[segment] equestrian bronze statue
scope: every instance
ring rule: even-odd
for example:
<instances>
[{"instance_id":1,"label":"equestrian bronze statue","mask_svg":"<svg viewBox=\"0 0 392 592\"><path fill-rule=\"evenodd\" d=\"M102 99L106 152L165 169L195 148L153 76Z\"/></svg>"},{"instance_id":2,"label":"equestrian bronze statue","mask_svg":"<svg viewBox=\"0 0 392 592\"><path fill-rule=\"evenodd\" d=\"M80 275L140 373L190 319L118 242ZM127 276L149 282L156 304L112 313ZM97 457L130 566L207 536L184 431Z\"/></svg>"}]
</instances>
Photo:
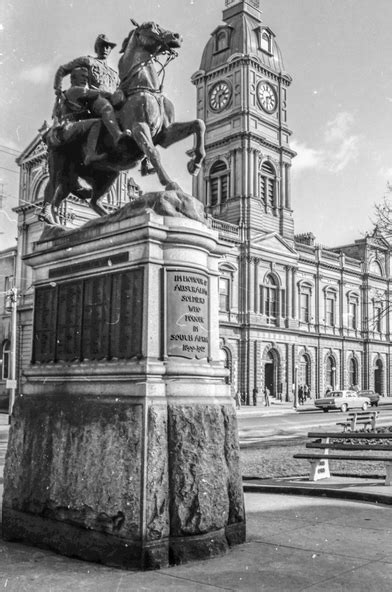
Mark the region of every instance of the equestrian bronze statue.
<instances>
[{"instance_id":1,"label":"equestrian bronze statue","mask_svg":"<svg viewBox=\"0 0 392 592\"><path fill-rule=\"evenodd\" d=\"M48 149L49 180L46 188L40 219L50 224L59 224L59 206L71 194L89 202L90 207L101 216L108 213L100 201L107 192L121 171L133 168L142 161L142 171L150 163L162 186L167 190L180 190L179 186L163 168L157 145L165 148L194 134L195 140L193 155L187 166L190 175L198 175L205 155L204 142L205 123L200 119L179 123L174 122L174 105L163 93L161 77L170 61L177 56L176 50L181 47L182 39L180 35L163 29L153 22L144 23L140 26L132 20L135 27L123 42L118 66L120 83L118 89L100 87L99 83L91 84L91 78L95 71L93 58L79 58L58 69L55 80L56 100L53 125L43 133ZM72 87L62 93L61 80L67 74L71 74ZM101 34L96 41L96 51L107 42L111 49L114 45ZM106 65L101 63L101 70Z\"/></svg>"}]
</instances>

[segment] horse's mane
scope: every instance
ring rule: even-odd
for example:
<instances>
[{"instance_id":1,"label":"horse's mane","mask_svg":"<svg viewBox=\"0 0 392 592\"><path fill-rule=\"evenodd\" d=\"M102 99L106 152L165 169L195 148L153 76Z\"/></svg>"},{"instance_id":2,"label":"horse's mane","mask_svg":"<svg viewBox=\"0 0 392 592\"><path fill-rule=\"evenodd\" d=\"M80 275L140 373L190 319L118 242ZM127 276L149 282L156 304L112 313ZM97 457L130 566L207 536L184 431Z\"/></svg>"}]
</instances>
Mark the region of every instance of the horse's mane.
<instances>
[{"instance_id":1,"label":"horse's mane","mask_svg":"<svg viewBox=\"0 0 392 592\"><path fill-rule=\"evenodd\" d=\"M132 35L135 33L136 29L132 29L126 38L123 40L121 48L119 52L120 54L125 52L127 46Z\"/></svg>"}]
</instances>

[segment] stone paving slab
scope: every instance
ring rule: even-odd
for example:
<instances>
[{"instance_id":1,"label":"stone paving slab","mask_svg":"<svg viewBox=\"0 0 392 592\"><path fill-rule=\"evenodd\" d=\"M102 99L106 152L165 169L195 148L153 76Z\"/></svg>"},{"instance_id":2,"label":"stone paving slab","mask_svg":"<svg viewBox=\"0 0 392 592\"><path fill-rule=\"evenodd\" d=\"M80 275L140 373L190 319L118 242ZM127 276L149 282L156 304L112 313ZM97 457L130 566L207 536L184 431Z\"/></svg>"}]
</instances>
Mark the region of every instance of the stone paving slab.
<instances>
[{"instance_id":1,"label":"stone paving slab","mask_svg":"<svg viewBox=\"0 0 392 592\"><path fill-rule=\"evenodd\" d=\"M253 493L257 492L267 494L292 494L310 496L319 496L340 499L366 501L388 505L392 505L392 486L384 486L385 478L378 479L362 477L333 476L328 479L323 479L312 483L307 476L301 476L299 477L285 477L274 479L244 479L244 491Z\"/></svg>"},{"instance_id":2,"label":"stone paving slab","mask_svg":"<svg viewBox=\"0 0 392 592\"><path fill-rule=\"evenodd\" d=\"M249 493L245 496L248 527L248 542L231 550L224 556L201 562L197 562L152 572L136 572L120 570L61 556L51 552L16 543L0 541L0 590L15 592L74 592L141 591L178 592L186 590L198 592L231 591L280 592L321 591L388 591L392 585L392 564L391 549L392 508L384 505L310 497Z\"/></svg>"}]
</instances>

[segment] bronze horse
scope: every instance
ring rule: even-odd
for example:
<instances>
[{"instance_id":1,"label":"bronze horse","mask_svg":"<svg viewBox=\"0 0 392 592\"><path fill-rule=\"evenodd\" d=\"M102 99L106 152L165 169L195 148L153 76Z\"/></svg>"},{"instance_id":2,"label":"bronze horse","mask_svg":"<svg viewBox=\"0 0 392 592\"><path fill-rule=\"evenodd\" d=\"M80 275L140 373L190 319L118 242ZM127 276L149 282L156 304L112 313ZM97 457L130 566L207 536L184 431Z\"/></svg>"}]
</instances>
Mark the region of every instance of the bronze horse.
<instances>
[{"instance_id":1,"label":"bronze horse","mask_svg":"<svg viewBox=\"0 0 392 592\"><path fill-rule=\"evenodd\" d=\"M177 55L175 50L182 45L181 35L163 29L152 21L139 26L133 21L136 28L131 31L123 43L119 63L120 88L125 96L125 101L117 114L121 128L130 132L129 136L122 139L118 145L114 146L109 135L102 125L99 143L100 149L108 155L105 159L86 166L83 163L85 151L85 137L81 141L48 148L49 179L45 192L43 207L39 218L50 224L59 224L59 206L71 193L84 200L90 199L90 207L101 216L107 214L106 209L99 203L117 177L120 171L134 168L143 158L147 157L158 176L159 181L167 190L180 188L163 168L156 144L165 148L195 133L196 140L193 152L194 156L188 163L187 167L190 174L197 175L205 156L204 141L205 125L203 121L198 119L188 122L174 123L174 104L163 94L160 76L171 59ZM166 56L166 63L162 64L156 59L159 55ZM156 72L158 63L160 72Z\"/></svg>"}]
</instances>

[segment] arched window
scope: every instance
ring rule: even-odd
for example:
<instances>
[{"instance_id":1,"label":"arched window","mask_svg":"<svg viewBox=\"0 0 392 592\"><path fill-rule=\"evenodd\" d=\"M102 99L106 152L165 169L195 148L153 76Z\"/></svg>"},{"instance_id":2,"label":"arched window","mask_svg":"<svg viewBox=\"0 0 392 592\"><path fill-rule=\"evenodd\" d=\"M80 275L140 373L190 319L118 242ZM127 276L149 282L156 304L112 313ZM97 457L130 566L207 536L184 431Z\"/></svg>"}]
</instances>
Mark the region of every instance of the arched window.
<instances>
[{"instance_id":1,"label":"arched window","mask_svg":"<svg viewBox=\"0 0 392 592\"><path fill-rule=\"evenodd\" d=\"M262 50L269 53L272 53L272 39L271 34L267 31L263 31L261 35L261 40L260 45Z\"/></svg>"},{"instance_id":2,"label":"arched window","mask_svg":"<svg viewBox=\"0 0 392 592\"><path fill-rule=\"evenodd\" d=\"M326 360L326 383L327 387L331 387L333 389L337 388L336 387L336 365L333 356L329 355Z\"/></svg>"},{"instance_id":3,"label":"arched window","mask_svg":"<svg viewBox=\"0 0 392 592\"><path fill-rule=\"evenodd\" d=\"M311 365L309 356L307 354L303 354L299 360L298 375L298 386L306 386L311 387Z\"/></svg>"},{"instance_id":4,"label":"arched window","mask_svg":"<svg viewBox=\"0 0 392 592\"><path fill-rule=\"evenodd\" d=\"M358 368L358 364L357 360L353 357L351 357L349 361L349 387L351 388L355 386L358 386L359 382Z\"/></svg>"},{"instance_id":5,"label":"arched window","mask_svg":"<svg viewBox=\"0 0 392 592\"><path fill-rule=\"evenodd\" d=\"M210 205L215 206L219 204L223 204L228 199L229 185L229 172L227 166L225 162L220 160L220 161L215 162L210 171Z\"/></svg>"},{"instance_id":6,"label":"arched window","mask_svg":"<svg viewBox=\"0 0 392 592\"><path fill-rule=\"evenodd\" d=\"M223 361L225 369L229 370L229 374L226 378L225 380L226 384L232 384L232 359L231 352L225 347L220 349L221 356L221 360Z\"/></svg>"},{"instance_id":7,"label":"arched window","mask_svg":"<svg viewBox=\"0 0 392 592\"><path fill-rule=\"evenodd\" d=\"M382 264L381 266L380 262L375 259L370 263L370 273L381 277L383 276Z\"/></svg>"},{"instance_id":8,"label":"arched window","mask_svg":"<svg viewBox=\"0 0 392 592\"><path fill-rule=\"evenodd\" d=\"M266 209L269 208L276 208L276 175L275 170L273 166L270 162L266 161L262 165L259 174L259 191L260 197L264 204Z\"/></svg>"},{"instance_id":9,"label":"arched window","mask_svg":"<svg viewBox=\"0 0 392 592\"><path fill-rule=\"evenodd\" d=\"M2 353L2 380L6 380L9 378L10 366L10 342L11 341L7 340L3 342Z\"/></svg>"},{"instance_id":10,"label":"arched window","mask_svg":"<svg viewBox=\"0 0 392 592\"><path fill-rule=\"evenodd\" d=\"M263 286L260 286L260 312L266 316L266 320L268 324L276 325L277 321L278 314L279 308L279 292L277 280L272 275L268 275L265 280Z\"/></svg>"},{"instance_id":11,"label":"arched window","mask_svg":"<svg viewBox=\"0 0 392 592\"><path fill-rule=\"evenodd\" d=\"M223 51L221 50L227 49L228 45L228 37L227 32L223 30L223 31L218 32L216 36L216 52Z\"/></svg>"}]
</instances>

